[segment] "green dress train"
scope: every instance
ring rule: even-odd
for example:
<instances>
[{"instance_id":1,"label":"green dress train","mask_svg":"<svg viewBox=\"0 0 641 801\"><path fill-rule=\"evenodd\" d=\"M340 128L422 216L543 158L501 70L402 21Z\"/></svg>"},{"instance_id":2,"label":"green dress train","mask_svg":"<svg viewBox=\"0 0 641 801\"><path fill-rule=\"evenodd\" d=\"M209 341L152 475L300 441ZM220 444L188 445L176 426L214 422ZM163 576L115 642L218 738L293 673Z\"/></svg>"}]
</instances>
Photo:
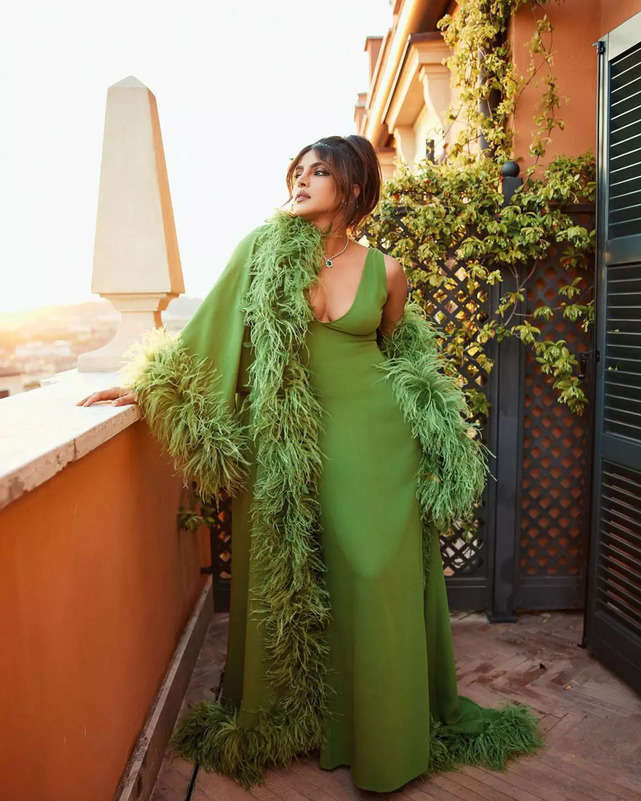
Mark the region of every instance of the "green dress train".
<instances>
[{"instance_id":1,"label":"green dress train","mask_svg":"<svg viewBox=\"0 0 641 801\"><path fill-rule=\"evenodd\" d=\"M370 247L354 301L347 313L332 322L311 322L303 351L314 389L323 409L320 449L324 460L319 489L322 531L321 538L331 610L327 672L329 710L325 720L319 765L324 769L350 765L353 782L360 789L384 792L396 790L417 776L465 762L485 762L500 769L506 755L533 750L540 744L529 709L508 704L502 709L487 709L458 694L449 612L438 537L435 533L427 555L429 580L425 584L421 517L416 495L416 477L422 455L382 370L377 368L385 359L376 341L387 292L383 253ZM252 589L258 575L250 556L252 473L244 491L233 499L232 528L233 573L227 655L221 702L238 710L234 725L250 729L258 723L261 711L276 700L262 668L264 655L260 624L252 617ZM501 754L492 750L498 740Z\"/></svg>"}]
</instances>

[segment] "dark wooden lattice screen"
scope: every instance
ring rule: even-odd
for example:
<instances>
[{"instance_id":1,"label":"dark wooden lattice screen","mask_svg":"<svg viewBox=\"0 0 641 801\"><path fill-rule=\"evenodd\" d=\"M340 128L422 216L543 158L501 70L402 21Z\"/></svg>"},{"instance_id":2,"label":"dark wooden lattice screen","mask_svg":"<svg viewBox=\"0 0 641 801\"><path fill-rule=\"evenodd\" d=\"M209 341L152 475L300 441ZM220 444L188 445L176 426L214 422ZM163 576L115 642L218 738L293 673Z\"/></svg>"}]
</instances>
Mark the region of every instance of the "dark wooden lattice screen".
<instances>
[{"instance_id":1,"label":"dark wooden lattice screen","mask_svg":"<svg viewBox=\"0 0 641 801\"><path fill-rule=\"evenodd\" d=\"M582 608L584 604L587 541L589 536L590 486L593 410L591 401L581 416L571 413L566 405L557 402L548 377L543 374L533 352L529 350L525 354L523 393L522 441L518 562L518 583L515 606L523 609ZM592 334L584 332L577 324L557 315L547 321L536 321L543 339L564 339L573 353L583 354L585 367L584 391L590 400L593 394L593 368L587 357L593 350ZM567 273L555 258L540 267L528 284L526 312L530 314L541 303L555 305L558 301L558 287L573 280L579 272ZM593 290L580 299L585 303L592 298ZM589 218L580 220L581 224L592 225ZM592 285L592 277L587 274L587 285Z\"/></svg>"},{"instance_id":2,"label":"dark wooden lattice screen","mask_svg":"<svg viewBox=\"0 0 641 801\"><path fill-rule=\"evenodd\" d=\"M454 526L453 535L441 538L441 551L450 605L454 609L486 608L490 600L491 560L491 539L489 535L487 489L478 508L472 531ZM425 305L426 313L446 335L459 328L463 320L474 321L480 327L487 319L490 300L486 289L480 288L474 295L470 295L464 271L453 262L444 268L449 279L435 290ZM474 387L488 396L490 385L487 374L473 358L468 357L461 369L467 386ZM482 429L484 442L493 451L492 445L487 442L489 428L487 419L481 417L478 421Z\"/></svg>"},{"instance_id":3,"label":"dark wooden lattice screen","mask_svg":"<svg viewBox=\"0 0 641 801\"><path fill-rule=\"evenodd\" d=\"M484 442L497 457L496 482L490 477L478 513L474 535L442 538L441 547L451 609L487 609L491 620L515 620L515 610L576 608L584 605L587 542L589 534L592 410L591 402L579 417L557 401L548 376L543 375L533 353L512 337L499 344L493 341L486 346L486 353L495 363L489 378L472 357L461 368L468 385L480 388L489 400L489 418L482 420ZM447 273L450 280L439 287L425 304L426 312L447 334L464 320L475 319L481 324L498 302L500 292L513 292L512 277L505 273L502 284L492 288L489 296L481 292L472 297L455 264ZM573 352L583 356L582 366L585 370L585 392L590 399L593 393L592 333L584 333L577 324L556 315L548 322L537 321L545 338L565 339ZM518 311L529 315L540 302L558 303L558 288L576 277L562 268L556 255L551 256L528 282L528 297ZM579 225L593 225L593 210L584 208L569 209ZM593 289L589 289L580 302L589 302Z\"/></svg>"}]
</instances>

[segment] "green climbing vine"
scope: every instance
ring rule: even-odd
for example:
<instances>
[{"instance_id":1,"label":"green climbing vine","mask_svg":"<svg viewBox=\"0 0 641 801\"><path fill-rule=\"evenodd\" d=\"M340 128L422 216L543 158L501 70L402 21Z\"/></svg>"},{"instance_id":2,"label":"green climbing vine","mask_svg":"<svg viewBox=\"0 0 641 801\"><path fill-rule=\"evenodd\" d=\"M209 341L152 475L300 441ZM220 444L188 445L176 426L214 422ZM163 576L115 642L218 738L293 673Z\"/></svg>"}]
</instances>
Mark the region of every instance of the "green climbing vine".
<instances>
[{"instance_id":1,"label":"green climbing vine","mask_svg":"<svg viewBox=\"0 0 641 801\"><path fill-rule=\"evenodd\" d=\"M535 17L533 34L528 44L529 63L524 74L519 76L508 42L508 28L516 12L527 6L535 14L548 4L548 0L460 0L455 14L442 17L437 23L445 42L451 49L451 55L446 61L457 92L456 100L448 112L450 127L458 122L460 129L451 147L451 156L475 159L474 143L484 140L488 153L497 160L509 160L512 148L514 131L510 123L516 109L518 100L525 89L540 80L541 90L530 151L537 159L544 155L554 127L563 128L564 124L558 114L561 103L556 76L553 70L552 25L547 13ZM564 0L554 0L558 5Z\"/></svg>"},{"instance_id":2,"label":"green climbing vine","mask_svg":"<svg viewBox=\"0 0 641 801\"><path fill-rule=\"evenodd\" d=\"M412 298L422 304L428 316L441 324L444 335L442 346L457 368L472 413L488 413L479 370L488 374L494 365L484 346L491 340L514 336L533 351L542 372L548 376L558 401L580 415L587 403L578 358L564 339L550 339L544 331L554 331L554 319L563 318L587 331L594 320L592 257L594 245L593 225L580 225L571 211L572 206L594 207L595 173L593 154L554 158L544 170L539 163L556 128L564 128L558 113L561 103L553 70L552 25L541 0L459 0L456 15L443 17L438 24L452 53L447 63L452 73L455 101L447 116L451 123L458 122L458 132L443 162L436 164L426 159L411 169L403 163L394 178L386 181L381 201L363 227L370 243L394 255L405 267L412 289ZM513 120L519 96L528 85L541 90L529 150L532 161L521 185L507 202L502 190L501 169L513 156ZM528 5L535 15L534 33L529 43L530 62L523 76L516 73L506 34L514 13ZM556 297L537 304L528 315L520 310L538 270L555 257L568 275L556 288ZM512 279L509 291L503 289L490 317L486 317L488 293L493 285L502 283L508 274Z\"/></svg>"}]
</instances>

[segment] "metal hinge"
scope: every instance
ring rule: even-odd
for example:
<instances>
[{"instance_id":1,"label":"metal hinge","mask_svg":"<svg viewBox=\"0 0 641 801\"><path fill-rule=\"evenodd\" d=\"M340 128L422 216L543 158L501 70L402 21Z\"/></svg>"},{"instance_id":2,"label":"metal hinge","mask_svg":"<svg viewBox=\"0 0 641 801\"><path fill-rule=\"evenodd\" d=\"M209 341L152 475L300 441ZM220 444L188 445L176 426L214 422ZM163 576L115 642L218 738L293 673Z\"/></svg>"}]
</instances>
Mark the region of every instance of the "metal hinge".
<instances>
[{"instance_id":1,"label":"metal hinge","mask_svg":"<svg viewBox=\"0 0 641 801\"><path fill-rule=\"evenodd\" d=\"M598 41L592 44L595 46L597 50L597 54L601 55L605 53L605 42L601 40Z\"/></svg>"},{"instance_id":2,"label":"metal hinge","mask_svg":"<svg viewBox=\"0 0 641 801\"><path fill-rule=\"evenodd\" d=\"M578 378L582 379L585 377L586 369L590 355L593 354L595 364L600 358L600 353L598 349L593 350L595 351L591 350L579 353L579 371Z\"/></svg>"}]
</instances>

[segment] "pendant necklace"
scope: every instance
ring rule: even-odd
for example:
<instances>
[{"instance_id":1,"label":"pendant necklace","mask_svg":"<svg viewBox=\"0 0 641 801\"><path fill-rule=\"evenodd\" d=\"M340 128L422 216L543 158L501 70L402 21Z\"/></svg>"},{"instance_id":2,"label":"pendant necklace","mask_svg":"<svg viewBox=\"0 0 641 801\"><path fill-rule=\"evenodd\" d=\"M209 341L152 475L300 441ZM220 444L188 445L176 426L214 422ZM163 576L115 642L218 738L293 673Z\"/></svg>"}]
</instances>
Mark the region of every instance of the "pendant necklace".
<instances>
[{"instance_id":1,"label":"pendant necklace","mask_svg":"<svg viewBox=\"0 0 641 801\"><path fill-rule=\"evenodd\" d=\"M333 265L333 260L345 251L349 243L349 238L350 237L346 236L346 243L344 247L337 253L333 256L325 259L325 263L328 268L331 268Z\"/></svg>"}]
</instances>

